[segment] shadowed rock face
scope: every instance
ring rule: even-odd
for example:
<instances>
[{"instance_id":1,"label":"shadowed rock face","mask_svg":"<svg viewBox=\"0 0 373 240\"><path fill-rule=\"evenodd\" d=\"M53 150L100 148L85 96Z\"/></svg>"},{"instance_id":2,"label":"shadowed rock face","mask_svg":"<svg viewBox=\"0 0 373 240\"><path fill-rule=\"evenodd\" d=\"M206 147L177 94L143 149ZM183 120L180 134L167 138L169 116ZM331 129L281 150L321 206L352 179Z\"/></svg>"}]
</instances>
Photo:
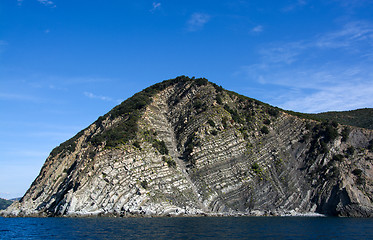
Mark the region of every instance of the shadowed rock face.
<instances>
[{"instance_id":1,"label":"shadowed rock face","mask_svg":"<svg viewBox=\"0 0 373 240\"><path fill-rule=\"evenodd\" d=\"M299 118L260 102L225 90L203 79L190 79L186 77L179 77L150 87L130 98L71 139L54 149L43 166L39 175L21 200L2 212L3 216L112 215L125 216L136 215L186 215L213 214L232 215L240 214L255 215L274 215L316 213L339 216L373 216L372 196L373 190L372 145L373 131L364 129L344 126L333 123L324 123Z\"/></svg>"}]
</instances>

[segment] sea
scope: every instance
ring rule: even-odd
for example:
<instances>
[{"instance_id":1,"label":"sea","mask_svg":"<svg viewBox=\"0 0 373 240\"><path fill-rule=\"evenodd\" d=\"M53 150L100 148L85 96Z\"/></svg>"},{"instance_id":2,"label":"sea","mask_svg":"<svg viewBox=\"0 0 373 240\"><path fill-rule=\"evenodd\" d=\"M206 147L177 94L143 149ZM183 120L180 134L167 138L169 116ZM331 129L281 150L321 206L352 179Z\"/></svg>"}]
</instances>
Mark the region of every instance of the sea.
<instances>
[{"instance_id":1,"label":"sea","mask_svg":"<svg viewBox=\"0 0 373 240\"><path fill-rule=\"evenodd\" d=\"M363 218L306 217L168 217L146 218L52 218L0 218L0 239L70 239L162 239L166 240L175 239L313 239L317 240L324 239L373 239L373 219Z\"/></svg>"}]
</instances>

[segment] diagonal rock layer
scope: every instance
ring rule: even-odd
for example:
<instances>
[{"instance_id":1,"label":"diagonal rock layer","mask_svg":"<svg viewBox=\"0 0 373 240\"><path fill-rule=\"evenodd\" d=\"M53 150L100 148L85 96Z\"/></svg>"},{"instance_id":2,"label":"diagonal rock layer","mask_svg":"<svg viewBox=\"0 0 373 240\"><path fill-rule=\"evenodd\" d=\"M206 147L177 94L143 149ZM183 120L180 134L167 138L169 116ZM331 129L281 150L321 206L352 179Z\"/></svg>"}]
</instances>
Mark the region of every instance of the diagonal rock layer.
<instances>
[{"instance_id":1,"label":"diagonal rock layer","mask_svg":"<svg viewBox=\"0 0 373 240\"><path fill-rule=\"evenodd\" d=\"M227 90L204 79L196 79L182 76L152 86L128 99L72 138L53 150L43 166L40 173L22 199L2 212L2 216L74 216L107 215L123 216L206 215L287 215L316 213L337 216L373 217L373 166L373 130L343 125L334 122L309 120L306 115L293 114Z\"/></svg>"}]
</instances>

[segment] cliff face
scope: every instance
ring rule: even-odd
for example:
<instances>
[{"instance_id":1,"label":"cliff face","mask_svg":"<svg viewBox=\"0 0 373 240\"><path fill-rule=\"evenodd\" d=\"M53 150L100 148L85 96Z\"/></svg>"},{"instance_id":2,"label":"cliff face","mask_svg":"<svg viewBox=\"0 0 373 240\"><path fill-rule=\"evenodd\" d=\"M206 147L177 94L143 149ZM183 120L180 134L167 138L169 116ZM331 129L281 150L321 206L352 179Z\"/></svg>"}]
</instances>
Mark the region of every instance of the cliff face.
<instances>
[{"instance_id":1,"label":"cliff face","mask_svg":"<svg viewBox=\"0 0 373 240\"><path fill-rule=\"evenodd\" d=\"M190 79L186 77L180 77L153 86L130 98L71 139L54 149L43 166L39 175L21 200L1 213L5 216L39 216L111 214L120 216L137 215L221 214L226 215L244 214L251 215L277 215L301 213L318 213L339 216L373 216L373 186L372 147L373 131L331 123L302 119L260 102L225 90L203 79Z\"/></svg>"}]
</instances>

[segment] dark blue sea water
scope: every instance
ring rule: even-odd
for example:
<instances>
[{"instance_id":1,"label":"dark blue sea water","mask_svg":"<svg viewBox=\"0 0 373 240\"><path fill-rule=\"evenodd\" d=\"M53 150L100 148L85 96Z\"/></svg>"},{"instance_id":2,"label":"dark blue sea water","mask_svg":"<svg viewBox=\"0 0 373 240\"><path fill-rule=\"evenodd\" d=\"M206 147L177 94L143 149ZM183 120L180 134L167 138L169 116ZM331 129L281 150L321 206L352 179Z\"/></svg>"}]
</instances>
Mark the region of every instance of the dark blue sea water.
<instances>
[{"instance_id":1,"label":"dark blue sea water","mask_svg":"<svg viewBox=\"0 0 373 240\"><path fill-rule=\"evenodd\" d=\"M360 239L373 239L373 219L351 218L307 217L207 217L153 218L4 218L0 218L0 239L98 239L211 239Z\"/></svg>"}]
</instances>

